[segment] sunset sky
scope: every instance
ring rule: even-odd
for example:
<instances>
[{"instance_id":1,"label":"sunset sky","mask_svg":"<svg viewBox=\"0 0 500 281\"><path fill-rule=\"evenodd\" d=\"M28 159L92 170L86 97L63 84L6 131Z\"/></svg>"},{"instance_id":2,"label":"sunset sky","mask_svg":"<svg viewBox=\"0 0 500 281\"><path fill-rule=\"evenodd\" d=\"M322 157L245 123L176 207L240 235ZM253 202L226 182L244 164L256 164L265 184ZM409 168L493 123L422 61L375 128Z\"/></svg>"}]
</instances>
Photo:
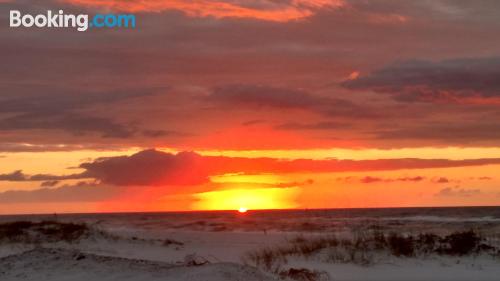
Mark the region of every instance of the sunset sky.
<instances>
[{"instance_id":1,"label":"sunset sky","mask_svg":"<svg viewBox=\"0 0 500 281\"><path fill-rule=\"evenodd\" d=\"M405 1L321 0L56 0L50 1L0 0L0 213L45 213L240 209L384 207L500 205L500 1L438 0ZM134 13L137 17L137 29L103 29L80 32L69 29L9 28L9 9L35 14L61 9L69 13Z\"/></svg>"}]
</instances>

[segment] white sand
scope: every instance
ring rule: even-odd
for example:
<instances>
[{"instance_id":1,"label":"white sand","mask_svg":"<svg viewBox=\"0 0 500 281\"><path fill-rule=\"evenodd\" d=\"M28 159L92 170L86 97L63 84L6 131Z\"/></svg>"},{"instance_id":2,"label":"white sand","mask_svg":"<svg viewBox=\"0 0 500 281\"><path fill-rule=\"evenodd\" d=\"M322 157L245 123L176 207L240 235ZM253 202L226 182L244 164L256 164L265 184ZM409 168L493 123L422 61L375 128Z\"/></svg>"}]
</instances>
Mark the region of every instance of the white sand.
<instances>
[{"instance_id":1,"label":"white sand","mask_svg":"<svg viewBox=\"0 0 500 281\"><path fill-rule=\"evenodd\" d=\"M0 280L6 281L23 280L85 281L96 280L110 281L119 280L123 281L148 280L153 281L157 280L168 281L216 281L231 280L266 281L275 280L253 268L232 263L219 263L200 266L179 266L158 262L111 257L107 257L81 253L76 251L49 249L40 249L40 248L17 255L10 256L0 259Z\"/></svg>"},{"instance_id":2,"label":"white sand","mask_svg":"<svg viewBox=\"0 0 500 281\"><path fill-rule=\"evenodd\" d=\"M288 266L296 267L313 268L317 270L323 270L329 273L331 280L352 281L436 281L496 281L500 280L500 261L496 261L486 258L479 257L475 259L469 258L462 259L444 258L431 258L423 260L413 259L396 259L390 262L368 266L362 266L350 264L344 264L320 263L311 261L291 262Z\"/></svg>"},{"instance_id":3,"label":"white sand","mask_svg":"<svg viewBox=\"0 0 500 281\"><path fill-rule=\"evenodd\" d=\"M114 240L108 240L101 237L85 239L75 244L57 243L40 245L46 248L58 248L59 250L38 249L31 251L34 246L20 245L0 245L0 269L0 280L86 281L103 280L129 281L158 280L222 281L237 280L243 281L262 280L276 280L254 268L241 265L241 258L246 252L266 246L278 245L297 234L281 232L265 234L261 232L211 232L177 231L147 232L139 231L121 231L120 235L129 238ZM500 261L489 257L464 258L442 257L430 257L419 259L392 258L370 266L326 263L313 259L292 259L283 267L305 268L319 270L328 272L332 280L373 281L447 280L462 281L500 280ZM185 266L185 256L194 254L202 259L210 261L208 265L193 267ZM167 238L184 243L184 245L162 245L161 241ZM80 252L84 254L84 258L77 260ZM140 238L132 240L131 236Z\"/></svg>"}]
</instances>

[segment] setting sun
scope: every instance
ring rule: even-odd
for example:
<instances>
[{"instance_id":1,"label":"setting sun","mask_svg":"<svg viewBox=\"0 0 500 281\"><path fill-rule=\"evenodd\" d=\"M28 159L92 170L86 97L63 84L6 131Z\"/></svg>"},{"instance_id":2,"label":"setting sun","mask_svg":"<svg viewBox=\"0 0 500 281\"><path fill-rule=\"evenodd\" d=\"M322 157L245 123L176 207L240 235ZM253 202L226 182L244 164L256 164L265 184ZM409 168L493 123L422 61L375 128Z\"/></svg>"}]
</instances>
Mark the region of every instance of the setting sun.
<instances>
[{"instance_id":1,"label":"setting sun","mask_svg":"<svg viewBox=\"0 0 500 281\"><path fill-rule=\"evenodd\" d=\"M238 211L240 213L245 213L249 210L245 207L240 207Z\"/></svg>"}]
</instances>

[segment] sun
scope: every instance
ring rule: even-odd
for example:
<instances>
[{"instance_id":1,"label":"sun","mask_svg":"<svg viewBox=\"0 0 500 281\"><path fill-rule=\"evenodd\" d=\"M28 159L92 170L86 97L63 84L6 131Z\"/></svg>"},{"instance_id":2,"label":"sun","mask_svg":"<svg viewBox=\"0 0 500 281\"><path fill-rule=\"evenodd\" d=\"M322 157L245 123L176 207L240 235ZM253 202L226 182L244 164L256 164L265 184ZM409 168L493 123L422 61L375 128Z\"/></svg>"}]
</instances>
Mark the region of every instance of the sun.
<instances>
[{"instance_id":1,"label":"sun","mask_svg":"<svg viewBox=\"0 0 500 281\"><path fill-rule=\"evenodd\" d=\"M245 207L240 207L238 210L239 213L245 213L249 210Z\"/></svg>"}]
</instances>

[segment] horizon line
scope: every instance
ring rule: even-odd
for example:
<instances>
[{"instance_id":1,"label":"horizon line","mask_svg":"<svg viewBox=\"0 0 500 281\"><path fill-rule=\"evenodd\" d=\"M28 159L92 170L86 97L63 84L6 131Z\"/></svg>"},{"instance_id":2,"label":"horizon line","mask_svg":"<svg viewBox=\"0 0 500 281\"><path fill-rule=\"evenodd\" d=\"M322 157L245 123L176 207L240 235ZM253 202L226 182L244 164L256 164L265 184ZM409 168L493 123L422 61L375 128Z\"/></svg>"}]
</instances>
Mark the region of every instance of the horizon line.
<instances>
[{"instance_id":1,"label":"horizon line","mask_svg":"<svg viewBox=\"0 0 500 281\"><path fill-rule=\"evenodd\" d=\"M22 213L0 214L0 217L19 216L58 216L81 215L97 215L106 214L110 215L131 214L162 214L169 213L173 214L178 213L204 213L227 212L239 213L237 209L227 209L225 210L194 210L162 211L132 211L88 212L72 212L50 213ZM466 208L500 208L500 205L467 205L463 206L457 205L455 206L417 206L395 207L355 207L333 208L300 208L278 209L248 209L247 213L263 212L270 211L313 211L358 210L369 210L392 209L443 209Z\"/></svg>"}]
</instances>

